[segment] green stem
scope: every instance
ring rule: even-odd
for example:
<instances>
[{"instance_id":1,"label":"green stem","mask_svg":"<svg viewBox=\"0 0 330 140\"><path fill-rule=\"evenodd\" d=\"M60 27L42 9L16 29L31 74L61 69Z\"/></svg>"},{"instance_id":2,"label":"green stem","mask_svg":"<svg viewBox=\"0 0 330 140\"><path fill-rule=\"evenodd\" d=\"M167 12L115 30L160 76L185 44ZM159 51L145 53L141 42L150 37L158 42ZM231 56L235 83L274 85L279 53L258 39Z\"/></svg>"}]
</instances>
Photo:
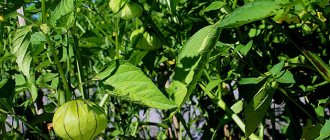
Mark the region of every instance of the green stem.
<instances>
[{"instance_id":1,"label":"green stem","mask_svg":"<svg viewBox=\"0 0 330 140\"><path fill-rule=\"evenodd\" d=\"M210 92L209 91L207 95L211 98L212 101L217 100L217 105L224 110L226 115L232 119L245 134L245 125L244 123L240 118L234 111L227 107L226 103L221 99L215 99L212 93ZM261 140L261 138L256 135L253 132L249 137L250 139L255 140ZM200 86L205 92L205 87L201 85Z\"/></svg>"},{"instance_id":2,"label":"green stem","mask_svg":"<svg viewBox=\"0 0 330 140\"><path fill-rule=\"evenodd\" d=\"M74 46L73 46L75 51L75 55L77 71L78 75L79 86L79 90L82 96L82 99L86 99L85 96L85 90L83 84L79 84L84 82L81 81L84 81L82 72L81 71L82 67L81 66L81 56L78 44L78 38L74 35L72 35L74 39Z\"/></svg>"},{"instance_id":3,"label":"green stem","mask_svg":"<svg viewBox=\"0 0 330 140\"><path fill-rule=\"evenodd\" d=\"M235 8L237 4L237 0L234 0L233 2L232 9L236 9Z\"/></svg>"},{"instance_id":4,"label":"green stem","mask_svg":"<svg viewBox=\"0 0 330 140\"><path fill-rule=\"evenodd\" d=\"M116 18L115 29L116 30L115 35L115 40L116 54L116 59L120 59L120 47L118 42L119 28L119 24L120 18L118 18L120 17Z\"/></svg>"},{"instance_id":5,"label":"green stem","mask_svg":"<svg viewBox=\"0 0 330 140\"><path fill-rule=\"evenodd\" d=\"M49 35L47 34L45 34L47 42L49 45L50 50L54 57L55 64L57 65L58 71L60 75L63 85L64 88L66 93L71 93L70 90L67 80L66 80L64 72L59 60L58 55L57 55L55 47L51 41Z\"/></svg>"},{"instance_id":6,"label":"green stem","mask_svg":"<svg viewBox=\"0 0 330 140\"><path fill-rule=\"evenodd\" d=\"M223 100L219 100L218 102L218 106L224 110L227 116L231 117L234 121L245 134L245 125L244 123L237 114L234 113L231 109L227 107L225 102ZM249 136L250 139L255 140L261 140L260 137L259 137L253 133Z\"/></svg>"},{"instance_id":7,"label":"green stem","mask_svg":"<svg viewBox=\"0 0 330 140\"><path fill-rule=\"evenodd\" d=\"M190 133L190 129L186 123L183 117L180 113L176 113L176 116L179 120L183 126L186 131L186 133L187 133L189 138L192 140L193 138L192 134ZM180 132L181 134L181 131Z\"/></svg>"},{"instance_id":8,"label":"green stem","mask_svg":"<svg viewBox=\"0 0 330 140\"><path fill-rule=\"evenodd\" d=\"M115 44L115 42L112 38L112 36L107 34L106 31L105 31L96 23L91 19L90 19L86 16L85 15L86 20L91 24L94 26L92 27L94 27L100 31L104 36L106 36L111 43Z\"/></svg>"},{"instance_id":9,"label":"green stem","mask_svg":"<svg viewBox=\"0 0 330 140\"><path fill-rule=\"evenodd\" d=\"M109 99L109 94L105 94L101 100L101 102L99 104L100 107L103 107L108 99Z\"/></svg>"},{"instance_id":10,"label":"green stem","mask_svg":"<svg viewBox=\"0 0 330 140\"><path fill-rule=\"evenodd\" d=\"M301 110L307 115L311 118L318 120L320 123L321 121L317 118L315 118L302 107L293 99L292 99L284 89L280 87L277 88L287 97L287 98Z\"/></svg>"},{"instance_id":11,"label":"green stem","mask_svg":"<svg viewBox=\"0 0 330 140\"><path fill-rule=\"evenodd\" d=\"M42 0L41 2L42 16L42 23L45 23L46 21L46 0Z\"/></svg>"},{"instance_id":12,"label":"green stem","mask_svg":"<svg viewBox=\"0 0 330 140\"><path fill-rule=\"evenodd\" d=\"M165 124L152 122L139 122L139 126L150 125L151 125L164 128L165 129L169 128L169 126Z\"/></svg>"},{"instance_id":13,"label":"green stem","mask_svg":"<svg viewBox=\"0 0 330 140\"><path fill-rule=\"evenodd\" d=\"M259 138L263 139L264 135L264 130L263 132L264 128L264 126L261 122L260 125L260 129L259 134Z\"/></svg>"}]
</instances>

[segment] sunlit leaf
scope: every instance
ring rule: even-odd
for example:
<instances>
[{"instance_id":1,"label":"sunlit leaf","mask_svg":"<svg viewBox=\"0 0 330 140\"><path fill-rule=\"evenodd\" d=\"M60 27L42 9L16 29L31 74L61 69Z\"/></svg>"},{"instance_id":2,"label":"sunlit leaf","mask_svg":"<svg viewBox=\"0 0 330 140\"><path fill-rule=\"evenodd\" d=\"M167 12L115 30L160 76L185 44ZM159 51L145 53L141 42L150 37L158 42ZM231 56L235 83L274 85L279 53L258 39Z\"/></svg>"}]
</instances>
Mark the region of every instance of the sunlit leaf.
<instances>
[{"instance_id":1,"label":"sunlit leaf","mask_svg":"<svg viewBox=\"0 0 330 140\"><path fill-rule=\"evenodd\" d=\"M123 62L115 61L108 66L105 70L94 77L95 80L103 80L104 84L112 86L114 88L117 95L124 97L129 100L133 101L152 107L162 109L170 109L178 106L172 101L166 98L163 94L151 80L138 68L131 64L127 62Z\"/></svg>"},{"instance_id":2,"label":"sunlit leaf","mask_svg":"<svg viewBox=\"0 0 330 140\"><path fill-rule=\"evenodd\" d=\"M257 1L251 2L246 4L241 7L235 9L232 13L216 24L216 26L223 28L230 28L239 26L255 21L259 20L275 15L276 10L279 10L281 7L279 3L277 2L272 1L268 0L259 0L261 1Z\"/></svg>"},{"instance_id":3,"label":"sunlit leaf","mask_svg":"<svg viewBox=\"0 0 330 140\"><path fill-rule=\"evenodd\" d=\"M272 74L273 76L274 74L274 76L279 74L284 66L284 61L282 61L278 63L272 67L270 71Z\"/></svg>"},{"instance_id":4,"label":"sunlit leaf","mask_svg":"<svg viewBox=\"0 0 330 140\"><path fill-rule=\"evenodd\" d=\"M177 62L175 70L175 74L172 80L177 81L172 83L183 83L181 84L171 84L169 88L176 89L183 88L182 84L184 84L186 89L178 90L176 91L187 91L185 92L180 92L168 93L174 95L176 103L181 106L190 95L195 88L198 81L203 71L204 67L208 60L209 56L209 51L216 43L220 35L221 29L216 28L212 25L203 28L193 35L183 47L180 51L178 55Z\"/></svg>"},{"instance_id":5,"label":"sunlit leaf","mask_svg":"<svg viewBox=\"0 0 330 140\"><path fill-rule=\"evenodd\" d=\"M204 12L212 11L213 10L217 10L221 8L226 5L226 3L222 1L217 1L213 2L208 6L204 9Z\"/></svg>"},{"instance_id":6,"label":"sunlit leaf","mask_svg":"<svg viewBox=\"0 0 330 140\"><path fill-rule=\"evenodd\" d=\"M330 137L330 120L327 120L321 129L320 134L318 138L315 139L317 140L322 140L329 139Z\"/></svg>"},{"instance_id":7,"label":"sunlit leaf","mask_svg":"<svg viewBox=\"0 0 330 140\"><path fill-rule=\"evenodd\" d=\"M32 28L32 26L27 26L20 29L17 29L13 38L13 44L12 55L13 53L16 57L16 62L18 66L18 68L24 75L27 79L28 87L31 93L32 100L35 101L37 97L38 93L37 94L37 89L34 83L31 79L30 70L32 59L32 58L31 54L33 50L31 47L31 40L30 42L31 36L30 32Z\"/></svg>"},{"instance_id":8,"label":"sunlit leaf","mask_svg":"<svg viewBox=\"0 0 330 140\"><path fill-rule=\"evenodd\" d=\"M295 81L293 75L290 71L286 70L282 72L284 74L279 74L279 78L276 79L277 82L282 83L287 83L287 84L291 83L295 83Z\"/></svg>"},{"instance_id":9,"label":"sunlit leaf","mask_svg":"<svg viewBox=\"0 0 330 140\"><path fill-rule=\"evenodd\" d=\"M66 25L71 25L74 20L73 17L74 16L73 13L75 0L61 0L61 1L51 13L50 24L51 22L52 26L56 26L59 20L62 20L64 22L59 22ZM65 18L63 19L60 18Z\"/></svg>"}]
</instances>

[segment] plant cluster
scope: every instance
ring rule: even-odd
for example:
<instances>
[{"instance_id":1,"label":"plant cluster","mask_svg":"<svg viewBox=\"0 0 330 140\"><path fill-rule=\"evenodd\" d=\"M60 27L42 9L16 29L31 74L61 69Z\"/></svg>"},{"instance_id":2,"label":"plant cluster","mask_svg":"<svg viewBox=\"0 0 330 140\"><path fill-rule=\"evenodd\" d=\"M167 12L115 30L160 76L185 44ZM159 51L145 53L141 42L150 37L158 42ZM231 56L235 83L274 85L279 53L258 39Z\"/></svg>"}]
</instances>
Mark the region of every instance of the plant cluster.
<instances>
[{"instance_id":1,"label":"plant cluster","mask_svg":"<svg viewBox=\"0 0 330 140\"><path fill-rule=\"evenodd\" d=\"M0 139L91 139L95 138L112 139L238 139L243 138L256 139L330 139L329 105L330 75L330 4L328 0L220 0L216 1L200 0L91 0L0 0Z\"/></svg>"}]
</instances>

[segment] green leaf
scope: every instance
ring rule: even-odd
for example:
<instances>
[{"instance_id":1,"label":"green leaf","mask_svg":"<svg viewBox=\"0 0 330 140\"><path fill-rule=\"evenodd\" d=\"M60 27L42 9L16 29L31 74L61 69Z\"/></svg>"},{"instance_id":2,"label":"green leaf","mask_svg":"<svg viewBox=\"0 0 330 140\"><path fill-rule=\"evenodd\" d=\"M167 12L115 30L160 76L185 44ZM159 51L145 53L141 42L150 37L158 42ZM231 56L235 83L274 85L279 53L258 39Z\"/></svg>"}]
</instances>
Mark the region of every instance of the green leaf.
<instances>
[{"instance_id":1,"label":"green leaf","mask_svg":"<svg viewBox=\"0 0 330 140\"><path fill-rule=\"evenodd\" d=\"M173 89L178 89L175 91L187 91L185 92L179 92L169 93L170 95L174 95L176 103L180 106L186 101L192 92L196 87L196 85L203 71L204 67L207 62L210 55L210 50L216 43L219 37L221 30L220 28L217 28L212 25L203 28L193 35L183 47L180 51L178 55L177 62L175 70L175 74L172 81L179 81L174 83L169 86ZM181 85L184 84L185 86Z\"/></svg>"},{"instance_id":2,"label":"green leaf","mask_svg":"<svg viewBox=\"0 0 330 140\"><path fill-rule=\"evenodd\" d=\"M296 83L295 82L293 75L290 71L287 70L282 72L284 73L279 75L280 77L276 79L277 82L282 83L288 84L292 83Z\"/></svg>"},{"instance_id":3,"label":"green leaf","mask_svg":"<svg viewBox=\"0 0 330 140\"><path fill-rule=\"evenodd\" d=\"M58 73L46 73L38 77L38 80L37 78L36 83L39 87L48 88L57 89L55 88L54 87L49 84L51 84L56 81L59 77L58 78Z\"/></svg>"},{"instance_id":4,"label":"green leaf","mask_svg":"<svg viewBox=\"0 0 330 140\"><path fill-rule=\"evenodd\" d=\"M117 95L125 97L130 100L152 107L162 109L170 109L178 106L172 101L166 98L163 94L151 80L138 68L131 64L127 62L123 62L115 61L110 64L105 70L97 75L92 79L97 80L103 80L104 84L112 86L114 88Z\"/></svg>"},{"instance_id":5,"label":"green leaf","mask_svg":"<svg viewBox=\"0 0 330 140\"><path fill-rule=\"evenodd\" d=\"M329 139L330 137L330 120L327 120L324 125L321 129L320 134L318 138L315 140L322 140Z\"/></svg>"},{"instance_id":6,"label":"green leaf","mask_svg":"<svg viewBox=\"0 0 330 140\"><path fill-rule=\"evenodd\" d=\"M222 20L218 22L216 26L223 28L230 28L239 26L255 21L259 20L275 15L275 12L281 8L280 4L277 2L266 0L259 0L261 1L257 1L251 2L246 4L241 7L235 9L231 14L227 16Z\"/></svg>"},{"instance_id":7,"label":"green leaf","mask_svg":"<svg viewBox=\"0 0 330 140\"><path fill-rule=\"evenodd\" d=\"M26 27L19 29L16 30L13 40L13 45L12 54L13 54L17 57L16 62L18 65L18 69L23 72L23 73L25 76L29 76L30 66L32 59L31 54L30 56L31 51L30 44L30 36L28 35L30 32L32 28L32 26L26 26Z\"/></svg>"},{"instance_id":8,"label":"green leaf","mask_svg":"<svg viewBox=\"0 0 330 140\"><path fill-rule=\"evenodd\" d=\"M37 88L32 80L32 78L30 74L30 66L32 61L32 57L31 55L33 50L31 46L31 38L30 31L32 30L32 26L26 26L26 27L19 29L17 29L13 38L13 44L12 55L13 53L16 57L16 63L18 64L18 68L24 75L26 77L29 90L30 91L32 100L35 101L37 97L38 93L37 92Z\"/></svg>"},{"instance_id":9,"label":"green leaf","mask_svg":"<svg viewBox=\"0 0 330 140\"><path fill-rule=\"evenodd\" d=\"M204 12L212 11L213 10L217 10L221 8L226 5L226 3L222 1L217 1L213 2L208 6L204 9Z\"/></svg>"},{"instance_id":10,"label":"green leaf","mask_svg":"<svg viewBox=\"0 0 330 140\"><path fill-rule=\"evenodd\" d=\"M320 130L322 127L323 126L319 123L313 123L310 118L309 120L308 118L306 126L304 126L302 132L301 139L308 140L315 140L320 134Z\"/></svg>"},{"instance_id":11,"label":"green leaf","mask_svg":"<svg viewBox=\"0 0 330 140\"><path fill-rule=\"evenodd\" d=\"M31 39L30 39L32 44L39 44L43 42L46 42L46 38L44 34L40 32L36 32L31 35Z\"/></svg>"},{"instance_id":12,"label":"green leaf","mask_svg":"<svg viewBox=\"0 0 330 140\"><path fill-rule=\"evenodd\" d=\"M269 83L271 82L266 81L261 88L257 91L252 100L248 101L247 102L244 107L245 125L246 125L245 130L245 136L247 137L252 134L257 127L261 122L267 112L268 109L271 103L273 95L275 91L277 85L276 82Z\"/></svg>"},{"instance_id":13,"label":"green leaf","mask_svg":"<svg viewBox=\"0 0 330 140\"><path fill-rule=\"evenodd\" d=\"M235 103L235 104L231 106L231 108L234 112L234 113L238 114L239 113L243 110L243 102L244 101L240 100L239 101Z\"/></svg>"},{"instance_id":14,"label":"green leaf","mask_svg":"<svg viewBox=\"0 0 330 140\"><path fill-rule=\"evenodd\" d=\"M130 55L129 61L131 64L136 65L137 65L142 62L143 58L148 54L148 51L136 50L135 50L131 56Z\"/></svg>"},{"instance_id":15,"label":"green leaf","mask_svg":"<svg viewBox=\"0 0 330 140\"><path fill-rule=\"evenodd\" d=\"M241 78L241 80L237 83L241 85L252 84L257 84L264 79L263 77L260 77L256 78Z\"/></svg>"},{"instance_id":16,"label":"green leaf","mask_svg":"<svg viewBox=\"0 0 330 140\"><path fill-rule=\"evenodd\" d=\"M186 98L185 97L185 94L173 94L176 93L187 93L188 90L185 84L180 82L181 81L173 81L170 86L170 87L166 89L166 92L169 93L169 96L172 97L172 98L178 106L179 105L180 105L182 101L182 99Z\"/></svg>"},{"instance_id":17,"label":"green leaf","mask_svg":"<svg viewBox=\"0 0 330 140\"><path fill-rule=\"evenodd\" d=\"M244 56L247 55L247 54L250 50L252 48L253 42L252 40L250 41L245 45L240 45L235 48L236 53L237 51Z\"/></svg>"},{"instance_id":18,"label":"green leaf","mask_svg":"<svg viewBox=\"0 0 330 140\"><path fill-rule=\"evenodd\" d=\"M270 71L273 76L279 75L281 71L284 66L284 61L282 61L278 63L272 67Z\"/></svg>"},{"instance_id":19,"label":"green leaf","mask_svg":"<svg viewBox=\"0 0 330 140\"><path fill-rule=\"evenodd\" d=\"M209 92L214 88L219 85L222 81L223 80L215 80L211 81L207 84L205 88L205 92Z\"/></svg>"},{"instance_id":20,"label":"green leaf","mask_svg":"<svg viewBox=\"0 0 330 140\"><path fill-rule=\"evenodd\" d=\"M61 1L51 13L51 17L50 20L51 25L55 27L57 23L61 23L59 22L57 21L63 21L62 23L65 23L67 25L71 25L74 20L73 17L74 16L73 13L75 0L61 0ZM60 19L63 18L65 19ZM67 28L69 28L68 26Z\"/></svg>"}]
</instances>

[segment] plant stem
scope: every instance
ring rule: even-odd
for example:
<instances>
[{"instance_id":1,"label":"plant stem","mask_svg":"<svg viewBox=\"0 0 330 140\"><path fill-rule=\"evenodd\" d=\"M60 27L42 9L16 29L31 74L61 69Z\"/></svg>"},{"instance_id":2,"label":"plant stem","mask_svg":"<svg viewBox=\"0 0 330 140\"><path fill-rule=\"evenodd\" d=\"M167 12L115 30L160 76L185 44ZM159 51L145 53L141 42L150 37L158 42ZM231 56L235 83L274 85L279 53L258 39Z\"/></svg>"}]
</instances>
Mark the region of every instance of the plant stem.
<instances>
[{"instance_id":1,"label":"plant stem","mask_svg":"<svg viewBox=\"0 0 330 140\"><path fill-rule=\"evenodd\" d=\"M105 94L99 104L100 107L103 107L108 99L109 99L109 94Z\"/></svg>"},{"instance_id":2,"label":"plant stem","mask_svg":"<svg viewBox=\"0 0 330 140\"><path fill-rule=\"evenodd\" d=\"M240 118L234 111L227 107L226 103L220 98L215 98L211 92L206 92L208 93L207 95L212 99L210 100L217 101L217 105L224 110L226 115L234 120L234 121L245 134L245 125L244 123ZM255 140L260 140L262 139L253 133L249 136L250 139ZM201 88L205 91L206 90L204 86L200 84L199 84Z\"/></svg>"},{"instance_id":3,"label":"plant stem","mask_svg":"<svg viewBox=\"0 0 330 140\"><path fill-rule=\"evenodd\" d=\"M190 129L186 123L183 117L180 113L176 113L176 116L179 120L183 126L186 131L186 132L191 140L192 139L193 139L191 132L190 134ZM183 136L181 136L183 134L181 134L180 135L180 136L177 137L181 138ZM180 130L180 133L182 132Z\"/></svg>"},{"instance_id":4,"label":"plant stem","mask_svg":"<svg viewBox=\"0 0 330 140\"><path fill-rule=\"evenodd\" d=\"M301 110L307 115L311 118L315 119L320 122L322 122L317 118L315 118L302 107L293 99L291 98L283 88L278 87L278 88L287 98Z\"/></svg>"},{"instance_id":5,"label":"plant stem","mask_svg":"<svg viewBox=\"0 0 330 140\"><path fill-rule=\"evenodd\" d=\"M45 23L46 21L46 0L41 0L41 4L42 14L42 23Z\"/></svg>"},{"instance_id":6,"label":"plant stem","mask_svg":"<svg viewBox=\"0 0 330 140\"><path fill-rule=\"evenodd\" d=\"M66 93L70 93L70 90L67 80L66 80L64 72L59 60L58 55L57 55L55 47L51 41L49 35L47 34L45 34L47 42L49 45L50 50L54 57L55 64L57 65L58 71L60 75L61 79L63 83L63 87L64 87Z\"/></svg>"},{"instance_id":7,"label":"plant stem","mask_svg":"<svg viewBox=\"0 0 330 140\"><path fill-rule=\"evenodd\" d=\"M238 115L234 113L231 109L227 107L225 102L223 100L219 100L218 102L218 106L224 110L227 116L232 118L242 131L245 133L245 126L244 122L240 119ZM260 137L259 137L253 133L249 136L250 139L255 140L260 140Z\"/></svg>"},{"instance_id":8,"label":"plant stem","mask_svg":"<svg viewBox=\"0 0 330 140\"><path fill-rule=\"evenodd\" d=\"M233 2L232 9L234 10L235 9L237 4L237 0L234 0Z\"/></svg>"},{"instance_id":9,"label":"plant stem","mask_svg":"<svg viewBox=\"0 0 330 140\"><path fill-rule=\"evenodd\" d=\"M83 84L80 83L84 83L81 81L84 81L82 72L81 71L82 67L81 66L81 56L78 44L78 38L74 35L72 35L74 39L74 45L73 45L75 52L76 66L77 64L76 68L77 67L78 78L79 84L79 90L82 96L82 99L86 99L85 96L86 92L85 94L85 90Z\"/></svg>"},{"instance_id":10,"label":"plant stem","mask_svg":"<svg viewBox=\"0 0 330 140\"><path fill-rule=\"evenodd\" d=\"M115 35L115 41L116 55L116 59L120 59L120 47L118 42L119 28L119 24L120 18L118 18L120 17L116 18L115 29L116 30Z\"/></svg>"}]
</instances>

